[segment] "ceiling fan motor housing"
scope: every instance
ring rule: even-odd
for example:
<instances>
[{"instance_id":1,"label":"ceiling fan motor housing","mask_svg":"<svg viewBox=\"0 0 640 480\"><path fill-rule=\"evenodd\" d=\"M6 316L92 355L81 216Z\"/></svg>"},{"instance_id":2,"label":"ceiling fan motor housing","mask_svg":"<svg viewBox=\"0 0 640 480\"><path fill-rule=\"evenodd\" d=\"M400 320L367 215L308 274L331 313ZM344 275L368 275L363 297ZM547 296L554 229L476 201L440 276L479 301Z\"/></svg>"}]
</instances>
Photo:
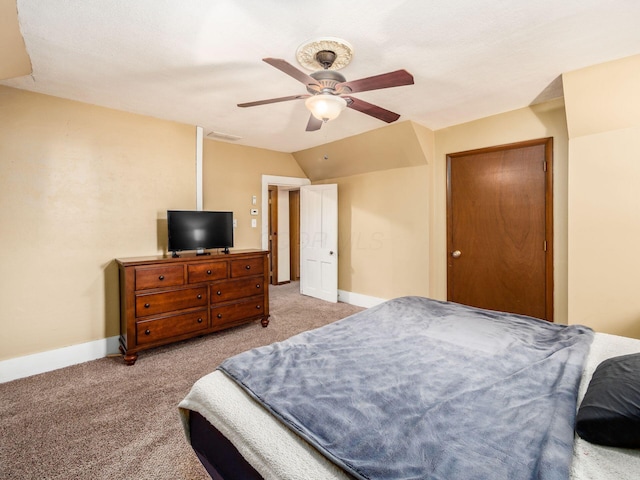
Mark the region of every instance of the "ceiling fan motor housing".
<instances>
[{"instance_id":1,"label":"ceiling fan motor housing","mask_svg":"<svg viewBox=\"0 0 640 480\"><path fill-rule=\"evenodd\" d=\"M346 92L336 92L336 86L337 84L346 82L346 78L340 73L334 70L322 70L311 73L310 76L319 82L322 88L319 92L317 86L307 86L307 91L311 94L324 93L337 94Z\"/></svg>"}]
</instances>

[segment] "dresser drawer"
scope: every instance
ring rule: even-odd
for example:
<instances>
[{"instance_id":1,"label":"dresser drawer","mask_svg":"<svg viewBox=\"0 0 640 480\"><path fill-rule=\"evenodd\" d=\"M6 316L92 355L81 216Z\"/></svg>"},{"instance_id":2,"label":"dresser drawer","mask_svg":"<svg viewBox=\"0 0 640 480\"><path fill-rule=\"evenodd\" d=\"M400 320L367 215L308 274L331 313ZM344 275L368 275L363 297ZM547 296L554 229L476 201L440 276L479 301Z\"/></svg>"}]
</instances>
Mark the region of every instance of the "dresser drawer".
<instances>
[{"instance_id":1,"label":"dresser drawer","mask_svg":"<svg viewBox=\"0 0 640 480\"><path fill-rule=\"evenodd\" d=\"M188 288L159 293L137 294L135 299L136 309L136 317L140 317L154 315L188 308L192 308L206 306L208 302L207 295L207 287L203 286L196 288Z\"/></svg>"},{"instance_id":2,"label":"dresser drawer","mask_svg":"<svg viewBox=\"0 0 640 480\"><path fill-rule=\"evenodd\" d=\"M135 269L135 289L139 290L184 285L184 270L182 265L169 265L171 266L151 267L147 268L141 267Z\"/></svg>"},{"instance_id":3,"label":"dresser drawer","mask_svg":"<svg viewBox=\"0 0 640 480\"><path fill-rule=\"evenodd\" d=\"M157 319L140 321L136 323L137 344L147 344L157 342L161 340L207 329L208 327L207 310L204 309L199 311Z\"/></svg>"},{"instance_id":4,"label":"dresser drawer","mask_svg":"<svg viewBox=\"0 0 640 480\"><path fill-rule=\"evenodd\" d=\"M190 264L187 266L188 272L188 283L198 283L226 279L227 277L227 261L219 261L221 262L216 262L196 264Z\"/></svg>"},{"instance_id":5,"label":"dresser drawer","mask_svg":"<svg viewBox=\"0 0 640 480\"><path fill-rule=\"evenodd\" d=\"M210 286L211 292L211 303L220 303L232 300L255 295L263 295L265 286L264 287L263 277L257 278L249 278L218 283Z\"/></svg>"},{"instance_id":6,"label":"dresser drawer","mask_svg":"<svg viewBox=\"0 0 640 480\"><path fill-rule=\"evenodd\" d=\"M256 258L239 259L231 261L231 277L234 278L253 275L259 275L263 274L264 270L264 261L263 257L254 257Z\"/></svg>"},{"instance_id":7,"label":"dresser drawer","mask_svg":"<svg viewBox=\"0 0 640 480\"><path fill-rule=\"evenodd\" d=\"M241 320L263 315L264 309L264 297L259 297L229 305L217 306L213 306L211 309L211 317L212 327L218 327L232 323L236 323Z\"/></svg>"}]
</instances>

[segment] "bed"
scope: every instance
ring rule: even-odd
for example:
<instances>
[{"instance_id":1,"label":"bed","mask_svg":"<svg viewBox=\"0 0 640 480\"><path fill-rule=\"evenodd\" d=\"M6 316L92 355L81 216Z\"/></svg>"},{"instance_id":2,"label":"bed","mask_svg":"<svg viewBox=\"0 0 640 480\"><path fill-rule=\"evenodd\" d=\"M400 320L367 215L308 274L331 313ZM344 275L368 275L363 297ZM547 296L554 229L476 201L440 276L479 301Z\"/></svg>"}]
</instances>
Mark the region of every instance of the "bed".
<instances>
[{"instance_id":1,"label":"bed","mask_svg":"<svg viewBox=\"0 0 640 480\"><path fill-rule=\"evenodd\" d=\"M634 444L612 447L586 441L573 433L577 414L582 426L602 425L588 415L603 410L589 385L605 359L613 357L637 362L640 340L595 333L580 325L562 326L518 315L491 311L419 297L403 297L389 301L326 326L229 358L216 370L197 381L179 407L187 438L213 480L254 479L404 479L527 478L584 480L614 478L621 480L635 478L640 470L640 452ZM621 428L635 442L638 424L627 422ZM638 370L633 365L625 370L634 376ZM599 387L611 393L610 384ZM610 431L599 426L594 432Z\"/></svg>"}]
</instances>

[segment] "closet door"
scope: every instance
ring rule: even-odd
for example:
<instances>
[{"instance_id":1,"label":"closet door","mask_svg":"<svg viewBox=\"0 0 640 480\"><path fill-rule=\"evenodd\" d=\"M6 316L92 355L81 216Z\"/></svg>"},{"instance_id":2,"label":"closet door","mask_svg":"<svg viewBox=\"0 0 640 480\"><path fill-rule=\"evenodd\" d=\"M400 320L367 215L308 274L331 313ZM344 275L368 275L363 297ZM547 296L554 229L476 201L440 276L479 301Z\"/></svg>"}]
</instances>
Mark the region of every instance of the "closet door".
<instances>
[{"instance_id":1,"label":"closet door","mask_svg":"<svg viewBox=\"0 0 640 480\"><path fill-rule=\"evenodd\" d=\"M552 321L553 312L552 151L552 139L548 138L508 145L447 155L447 170L448 300L478 307L523 314Z\"/></svg>"}]
</instances>

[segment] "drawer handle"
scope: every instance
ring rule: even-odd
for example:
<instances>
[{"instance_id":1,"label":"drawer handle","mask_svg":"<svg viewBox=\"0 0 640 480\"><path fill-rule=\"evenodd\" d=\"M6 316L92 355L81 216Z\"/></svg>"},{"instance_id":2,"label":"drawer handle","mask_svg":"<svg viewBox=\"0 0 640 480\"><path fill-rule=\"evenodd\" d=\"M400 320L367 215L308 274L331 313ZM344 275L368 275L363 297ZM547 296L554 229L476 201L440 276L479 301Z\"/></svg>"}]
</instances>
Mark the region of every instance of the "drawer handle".
<instances>
[{"instance_id":1,"label":"drawer handle","mask_svg":"<svg viewBox=\"0 0 640 480\"><path fill-rule=\"evenodd\" d=\"M144 308L150 308L150 304L149 303L145 303L144 306Z\"/></svg>"},{"instance_id":2,"label":"drawer handle","mask_svg":"<svg viewBox=\"0 0 640 480\"><path fill-rule=\"evenodd\" d=\"M164 280L165 276L164 278L164 275L160 275L159 278L159 280L162 280L160 281Z\"/></svg>"},{"instance_id":3,"label":"drawer handle","mask_svg":"<svg viewBox=\"0 0 640 480\"><path fill-rule=\"evenodd\" d=\"M150 333L151 333L149 329L146 329L144 333L146 334L144 335L150 335Z\"/></svg>"},{"instance_id":4,"label":"drawer handle","mask_svg":"<svg viewBox=\"0 0 640 480\"><path fill-rule=\"evenodd\" d=\"M222 318L222 314L220 313L218 313L217 316L218 319L221 319Z\"/></svg>"},{"instance_id":5,"label":"drawer handle","mask_svg":"<svg viewBox=\"0 0 640 480\"><path fill-rule=\"evenodd\" d=\"M261 305L257 305L256 308L257 309L261 309Z\"/></svg>"},{"instance_id":6,"label":"drawer handle","mask_svg":"<svg viewBox=\"0 0 640 480\"><path fill-rule=\"evenodd\" d=\"M202 318L198 318L197 321L197 323L202 323L203 319Z\"/></svg>"},{"instance_id":7,"label":"drawer handle","mask_svg":"<svg viewBox=\"0 0 640 480\"><path fill-rule=\"evenodd\" d=\"M197 297L197 299L202 299L202 295L200 294L198 294Z\"/></svg>"},{"instance_id":8,"label":"drawer handle","mask_svg":"<svg viewBox=\"0 0 640 480\"><path fill-rule=\"evenodd\" d=\"M250 271L251 267L250 265L246 265L246 267L245 267L248 271L249 269Z\"/></svg>"},{"instance_id":9,"label":"drawer handle","mask_svg":"<svg viewBox=\"0 0 640 480\"><path fill-rule=\"evenodd\" d=\"M256 288L260 289L258 288L260 288L260 284L256 284Z\"/></svg>"},{"instance_id":10,"label":"drawer handle","mask_svg":"<svg viewBox=\"0 0 640 480\"><path fill-rule=\"evenodd\" d=\"M207 275L211 275L212 273L212 271L210 270L208 270L206 271Z\"/></svg>"},{"instance_id":11,"label":"drawer handle","mask_svg":"<svg viewBox=\"0 0 640 480\"><path fill-rule=\"evenodd\" d=\"M215 293L218 295L221 295L222 292L219 290Z\"/></svg>"}]
</instances>

